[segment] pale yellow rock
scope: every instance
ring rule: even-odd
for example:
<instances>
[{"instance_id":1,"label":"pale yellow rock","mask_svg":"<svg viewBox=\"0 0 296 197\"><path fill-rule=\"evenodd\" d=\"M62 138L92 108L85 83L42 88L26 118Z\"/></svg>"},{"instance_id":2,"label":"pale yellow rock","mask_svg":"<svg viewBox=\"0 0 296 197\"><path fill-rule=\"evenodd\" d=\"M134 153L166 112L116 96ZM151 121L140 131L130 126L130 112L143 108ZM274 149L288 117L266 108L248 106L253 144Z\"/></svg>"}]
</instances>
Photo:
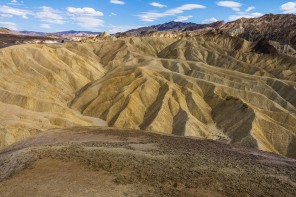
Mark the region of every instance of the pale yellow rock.
<instances>
[{"instance_id":1,"label":"pale yellow rock","mask_svg":"<svg viewBox=\"0 0 296 197\"><path fill-rule=\"evenodd\" d=\"M201 36L191 39L149 38L127 38L112 42L107 41L94 45L96 53L108 71L105 76L91 84L76 95L71 104L72 108L82 112L82 114L101 118L107 121L110 126L150 130L187 136L194 136L212 139L222 139L227 141L295 157L294 151L296 135L296 94L294 74L295 76L295 57L290 56L261 54L251 52L252 43L236 38L217 36ZM115 50L108 50L114 46Z\"/></svg>"},{"instance_id":2,"label":"pale yellow rock","mask_svg":"<svg viewBox=\"0 0 296 197\"><path fill-rule=\"evenodd\" d=\"M97 58L88 46L72 44L70 45L22 45L5 48L0 50L0 82L0 148L30 136L44 130L54 128L62 128L82 125L86 126L101 125L105 125L104 121L100 121L95 119L83 116L78 112L74 111L66 105L74 96L75 92L88 83L104 75L105 71L102 65L99 64Z\"/></svg>"},{"instance_id":3,"label":"pale yellow rock","mask_svg":"<svg viewBox=\"0 0 296 197\"><path fill-rule=\"evenodd\" d=\"M63 45L23 45L0 50L0 89L0 101L6 110L1 110L0 121L2 146L24 138L40 131L56 127L87 126L101 124L100 119L105 120L109 126L149 130L184 136L194 136L240 144L296 158L295 150L296 144L296 63L294 54L285 55L281 53L275 55L263 54L252 52L253 43L237 38L218 35L208 35L194 36L189 39L154 35L156 37L130 38L120 38L114 41L107 39L92 43L71 43ZM98 118L94 120L89 117Z\"/></svg>"}]
</instances>

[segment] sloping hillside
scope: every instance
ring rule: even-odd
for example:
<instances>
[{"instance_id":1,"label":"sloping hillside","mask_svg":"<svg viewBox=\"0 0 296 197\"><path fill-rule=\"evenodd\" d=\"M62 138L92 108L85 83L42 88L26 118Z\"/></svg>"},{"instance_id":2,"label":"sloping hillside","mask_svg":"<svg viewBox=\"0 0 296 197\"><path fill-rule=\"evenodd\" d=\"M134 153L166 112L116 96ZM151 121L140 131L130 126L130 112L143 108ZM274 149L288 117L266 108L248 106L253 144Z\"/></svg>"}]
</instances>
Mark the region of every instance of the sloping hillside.
<instances>
[{"instance_id":1,"label":"sloping hillside","mask_svg":"<svg viewBox=\"0 0 296 197\"><path fill-rule=\"evenodd\" d=\"M225 141L269 151L296 158L295 152L296 140L296 96L295 84L296 78L295 55L288 53L280 47L274 48L272 53L262 53L262 43L252 43L240 38L214 34L197 36L185 39L174 39L153 37L131 38L120 38L115 41L104 39L97 43L70 43L63 45L23 45L0 49L1 81L0 85L1 121L1 146L7 145L41 131L48 129L70 127L80 125L87 126L104 124L100 119L106 121L109 126L155 131L184 136L192 136Z\"/></svg>"},{"instance_id":2,"label":"sloping hillside","mask_svg":"<svg viewBox=\"0 0 296 197\"><path fill-rule=\"evenodd\" d=\"M98 62L98 58L86 46L73 44L64 46L54 45L49 46L43 45L22 45L5 48L0 50L0 112L0 147L5 146L47 129L54 128L61 128L79 125L83 125L87 126L94 125L101 125L99 120L81 116L80 114L68 108L67 104L73 97L75 92L91 81L96 79L103 75L105 71Z\"/></svg>"},{"instance_id":3,"label":"sloping hillside","mask_svg":"<svg viewBox=\"0 0 296 197\"><path fill-rule=\"evenodd\" d=\"M276 15L268 14L258 18L249 18L251 19L244 18L231 22L227 23L220 28L220 31L225 34L236 36L246 39L253 42L258 41L262 39L276 41L282 44L286 44L291 45L296 50L296 14L280 14Z\"/></svg>"},{"instance_id":4,"label":"sloping hillside","mask_svg":"<svg viewBox=\"0 0 296 197\"><path fill-rule=\"evenodd\" d=\"M178 197L195 196L290 196L296 196L296 161L276 155L256 150L233 146L209 140L184 138L126 129L86 127L77 127L75 128L49 131L11 146L0 152L0 191L2 197L11 196L107 196L174 196Z\"/></svg>"},{"instance_id":5,"label":"sloping hillside","mask_svg":"<svg viewBox=\"0 0 296 197\"><path fill-rule=\"evenodd\" d=\"M107 41L95 45L94 51L107 71L105 76L81 89L71 103L71 107L85 115L97 117L107 121L110 126L156 131L188 136L196 136L211 139L220 139L286 155L294 157L296 119L295 114L296 99L295 80L295 57L284 55L265 54L252 52L253 44L241 39L224 36L199 36L194 40L184 39L178 40L161 38L131 38L115 41Z\"/></svg>"}]
</instances>

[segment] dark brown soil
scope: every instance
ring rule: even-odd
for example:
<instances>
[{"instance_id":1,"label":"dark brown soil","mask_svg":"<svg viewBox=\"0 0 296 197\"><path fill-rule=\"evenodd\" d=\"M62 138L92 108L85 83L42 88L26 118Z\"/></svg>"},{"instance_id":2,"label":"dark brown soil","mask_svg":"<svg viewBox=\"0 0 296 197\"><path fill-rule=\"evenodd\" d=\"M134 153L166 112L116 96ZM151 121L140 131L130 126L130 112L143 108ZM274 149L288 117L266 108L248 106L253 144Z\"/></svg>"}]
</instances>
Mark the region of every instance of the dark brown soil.
<instances>
[{"instance_id":1,"label":"dark brown soil","mask_svg":"<svg viewBox=\"0 0 296 197\"><path fill-rule=\"evenodd\" d=\"M226 144L220 142L198 139L170 136L132 130L127 130L111 128L80 127L66 130L53 130L14 145L7 148L0 153L0 190L1 196L30 196L34 195L43 196L183 196L296 196L296 160L285 158L273 154Z\"/></svg>"}]
</instances>

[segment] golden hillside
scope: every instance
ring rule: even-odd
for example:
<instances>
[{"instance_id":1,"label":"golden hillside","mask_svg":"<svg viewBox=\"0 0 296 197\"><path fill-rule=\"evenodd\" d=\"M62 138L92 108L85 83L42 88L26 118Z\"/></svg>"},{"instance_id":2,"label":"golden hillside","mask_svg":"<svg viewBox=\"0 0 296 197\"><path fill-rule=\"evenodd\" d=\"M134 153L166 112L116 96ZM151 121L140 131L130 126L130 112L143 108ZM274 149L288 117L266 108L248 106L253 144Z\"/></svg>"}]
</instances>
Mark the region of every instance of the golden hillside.
<instances>
[{"instance_id":1,"label":"golden hillside","mask_svg":"<svg viewBox=\"0 0 296 197\"><path fill-rule=\"evenodd\" d=\"M155 131L185 136L193 136L226 141L277 153L295 158L296 136L296 70L295 56L288 47L277 44L277 53L267 54L259 53L257 43L251 43L242 39L219 35L204 35L188 39L158 38L145 37L141 38L122 38L115 41L106 41L102 40L98 43L79 44L71 43L64 45L24 45L6 48L0 51L1 67L0 100L2 105L0 115L2 146L24 138L39 131L52 128L71 127L77 125L103 125L106 120L109 126Z\"/></svg>"},{"instance_id":2,"label":"golden hillside","mask_svg":"<svg viewBox=\"0 0 296 197\"><path fill-rule=\"evenodd\" d=\"M98 58L87 48L81 45L62 46L54 45L49 46L43 45L19 45L0 50L0 112L0 147L5 146L47 129L70 127L80 125L90 126L91 125L104 125L101 121L96 119L85 117L69 108L67 104L73 97L75 92L89 82L101 77L105 71L98 62Z\"/></svg>"}]
</instances>

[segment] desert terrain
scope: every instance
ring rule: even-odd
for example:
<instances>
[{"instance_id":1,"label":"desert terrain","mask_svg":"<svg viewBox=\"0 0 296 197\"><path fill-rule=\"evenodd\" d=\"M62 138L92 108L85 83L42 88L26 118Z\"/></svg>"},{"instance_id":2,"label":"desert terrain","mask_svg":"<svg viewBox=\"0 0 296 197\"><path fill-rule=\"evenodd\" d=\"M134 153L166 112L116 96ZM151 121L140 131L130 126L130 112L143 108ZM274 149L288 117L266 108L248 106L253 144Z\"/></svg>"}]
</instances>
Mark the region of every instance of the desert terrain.
<instances>
[{"instance_id":1,"label":"desert terrain","mask_svg":"<svg viewBox=\"0 0 296 197\"><path fill-rule=\"evenodd\" d=\"M296 196L296 76L295 15L267 15L254 19L241 19L227 23L220 21L206 25L176 22L136 29L112 35L105 33L77 38L77 34L65 34L69 40L59 44L52 34L52 42L46 41L47 37L33 35L23 35L3 29L2 37L4 41L0 51L0 188L1 196L104 196Z\"/></svg>"},{"instance_id":2,"label":"desert terrain","mask_svg":"<svg viewBox=\"0 0 296 197\"><path fill-rule=\"evenodd\" d=\"M77 125L92 126L103 124L116 127L156 131L184 136L192 136L210 139L222 139L226 141L277 153L295 158L295 102L295 56L281 51L276 54L256 53L256 44L239 38L222 35L203 35L190 39L161 38L153 37L140 37L122 38L94 43L69 43L62 45L38 45L31 44L8 47L0 50L1 62L1 122L2 128L1 147L5 146L46 129L68 127Z\"/></svg>"},{"instance_id":3,"label":"desert terrain","mask_svg":"<svg viewBox=\"0 0 296 197\"><path fill-rule=\"evenodd\" d=\"M179 137L135 130L100 127L75 127L77 128L51 130L8 147L0 153L0 188L1 196L119 196L292 196L296 195L296 161L276 155L237 146L232 146L219 142L200 139Z\"/></svg>"}]
</instances>

